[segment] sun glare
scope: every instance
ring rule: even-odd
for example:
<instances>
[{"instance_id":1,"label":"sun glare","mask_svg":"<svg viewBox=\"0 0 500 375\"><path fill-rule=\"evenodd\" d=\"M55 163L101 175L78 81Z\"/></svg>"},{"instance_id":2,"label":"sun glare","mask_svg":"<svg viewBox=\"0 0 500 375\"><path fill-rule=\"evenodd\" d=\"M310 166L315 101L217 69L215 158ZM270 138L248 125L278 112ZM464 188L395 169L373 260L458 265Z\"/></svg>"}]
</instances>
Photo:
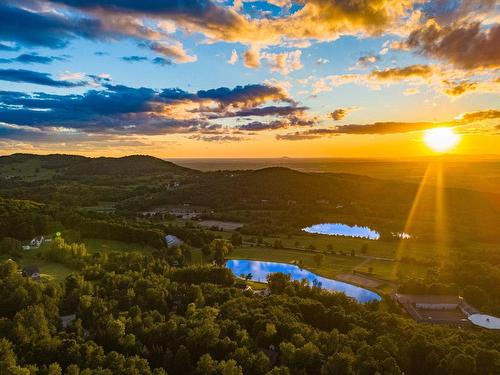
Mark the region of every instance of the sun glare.
<instances>
[{"instance_id":1,"label":"sun glare","mask_svg":"<svg viewBox=\"0 0 500 375\"><path fill-rule=\"evenodd\" d=\"M460 139L460 136L454 132L452 128L445 127L436 128L430 129L426 131L424 137L424 141L429 148L436 152L445 152L456 146Z\"/></svg>"}]
</instances>

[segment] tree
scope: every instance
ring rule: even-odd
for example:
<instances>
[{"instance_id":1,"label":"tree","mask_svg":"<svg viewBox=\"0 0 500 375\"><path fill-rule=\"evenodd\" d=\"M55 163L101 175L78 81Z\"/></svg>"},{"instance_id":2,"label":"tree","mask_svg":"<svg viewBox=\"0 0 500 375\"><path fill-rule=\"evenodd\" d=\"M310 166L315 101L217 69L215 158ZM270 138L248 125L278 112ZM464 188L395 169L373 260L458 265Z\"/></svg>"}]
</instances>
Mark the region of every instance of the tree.
<instances>
[{"instance_id":1,"label":"tree","mask_svg":"<svg viewBox=\"0 0 500 375\"><path fill-rule=\"evenodd\" d=\"M272 273L267 276L268 287L272 293L282 293L285 289L290 283L291 282L291 278L289 274L279 273Z\"/></svg>"},{"instance_id":2,"label":"tree","mask_svg":"<svg viewBox=\"0 0 500 375\"><path fill-rule=\"evenodd\" d=\"M233 251L233 247L232 243L226 240L222 239L216 239L211 242L210 247L210 253L213 259L218 266L223 266L225 262L225 257Z\"/></svg>"},{"instance_id":3,"label":"tree","mask_svg":"<svg viewBox=\"0 0 500 375\"><path fill-rule=\"evenodd\" d=\"M318 253L314 255L314 260L318 268L319 267L320 267L324 259L324 254Z\"/></svg>"},{"instance_id":4,"label":"tree","mask_svg":"<svg viewBox=\"0 0 500 375\"><path fill-rule=\"evenodd\" d=\"M4 254L7 255L15 257L22 256L22 247L21 242L13 238L9 237L4 237L0 242L0 255Z\"/></svg>"},{"instance_id":5,"label":"tree","mask_svg":"<svg viewBox=\"0 0 500 375\"><path fill-rule=\"evenodd\" d=\"M481 288L473 285L469 285L465 287L463 292L465 300L477 308L484 308L488 303L489 299L487 293Z\"/></svg>"},{"instance_id":6,"label":"tree","mask_svg":"<svg viewBox=\"0 0 500 375\"><path fill-rule=\"evenodd\" d=\"M240 233L236 232L234 232L231 236L230 240L233 246L241 246L243 241L243 239Z\"/></svg>"}]
</instances>

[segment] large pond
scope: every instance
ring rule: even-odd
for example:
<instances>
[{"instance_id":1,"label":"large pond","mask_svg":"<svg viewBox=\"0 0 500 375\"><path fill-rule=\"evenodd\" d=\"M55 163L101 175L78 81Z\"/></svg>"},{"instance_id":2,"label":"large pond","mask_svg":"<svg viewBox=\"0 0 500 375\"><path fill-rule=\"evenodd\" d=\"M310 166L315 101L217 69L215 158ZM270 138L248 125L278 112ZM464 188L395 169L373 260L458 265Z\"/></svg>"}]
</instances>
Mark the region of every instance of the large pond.
<instances>
[{"instance_id":1,"label":"large pond","mask_svg":"<svg viewBox=\"0 0 500 375\"><path fill-rule=\"evenodd\" d=\"M228 260L226 266L237 276L251 274L253 281L265 282L269 274L278 272L290 275L292 280L298 280L307 279L311 284L321 282L321 287L327 290L342 292L358 301L358 302L363 303L382 299L379 295L369 290L347 283L319 276L307 270L299 268L298 266L284 263L271 262L247 260Z\"/></svg>"},{"instance_id":2,"label":"large pond","mask_svg":"<svg viewBox=\"0 0 500 375\"><path fill-rule=\"evenodd\" d=\"M320 224L316 224L302 229L307 233L328 235L335 236L343 236L359 238L364 238L372 240L377 240L380 238L380 234L376 231L369 228L370 227L356 226L358 225L350 226L345 224L339 223L324 223Z\"/></svg>"}]
</instances>

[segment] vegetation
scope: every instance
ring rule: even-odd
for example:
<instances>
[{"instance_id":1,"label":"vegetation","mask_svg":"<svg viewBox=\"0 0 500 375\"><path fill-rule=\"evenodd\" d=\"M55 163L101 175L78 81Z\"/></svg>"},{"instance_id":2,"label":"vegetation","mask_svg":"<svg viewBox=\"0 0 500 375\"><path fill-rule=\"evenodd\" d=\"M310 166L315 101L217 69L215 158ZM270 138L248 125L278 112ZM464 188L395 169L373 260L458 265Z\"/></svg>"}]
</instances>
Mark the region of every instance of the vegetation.
<instances>
[{"instance_id":1,"label":"vegetation","mask_svg":"<svg viewBox=\"0 0 500 375\"><path fill-rule=\"evenodd\" d=\"M377 373L398 374L495 374L500 370L500 347L497 333L469 329L457 335L454 327L419 325L393 312L386 312L378 302L361 306L341 294L333 294L299 282L291 282L287 276L276 273L269 278L270 297L265 297L231 288L233 277L228 269L197 266L175 269L159 258L133 253L110 253L108 257L91 257L75 254L86 263L80 272L68 276L63 283L51 282L39 283L21 276L14 261L0 263L0 332L0 372L8 374L263 374L372 374ZM76 317L68 326L61 325L61 316L75 313Z\"/></svg>"},{"instance_id":2,"label":"vegetation","mask_svg":"<svg viewBox=\"0 0 500 375\"><path fill-rule=\"evenodd\" d=\"M381 282L378 291L395 291L417 294L459 294L481 311L500 315L500 250L498 246L498 194L445 188L448 236L445 242L437 233L431 208L436 200L435 192L423 192L412 228L412 239L400 240L390 233L403 231L417 185L344 174L307 174L281 168L247 171L202 173L149 157L107 158L92 159L65 155L37 156L19 154L0 158L0 171L16 169L17 175L0 181L0 374L80 374L84 375L133 374L295 374L495 374L500 372L500 334L475 328L418 324L403 315L390 298L360 306L342 294L329 293L303 282L292 282L287 275L275 274L268 279L269 294L243 291L245 284L262 291L266 285L248 281L252 275L244 275L238 280L223 266L227 258L265 260L297 264L325 277L349 275ZM380 241L303 234L302 226L328 221L368 225L382 234ZM239 230L200 227L195 220L172 219L169 206L197 207L202 218L245 223ZM43 275L41 283L20 275L22 267L37 265ZM22 246L41 234L51 239L36 249L23 250ZM167 247L164 235L175 235L183 244ZM74 314L75 320L66 325L59 318Z\"/></svg>"}]
</instances>

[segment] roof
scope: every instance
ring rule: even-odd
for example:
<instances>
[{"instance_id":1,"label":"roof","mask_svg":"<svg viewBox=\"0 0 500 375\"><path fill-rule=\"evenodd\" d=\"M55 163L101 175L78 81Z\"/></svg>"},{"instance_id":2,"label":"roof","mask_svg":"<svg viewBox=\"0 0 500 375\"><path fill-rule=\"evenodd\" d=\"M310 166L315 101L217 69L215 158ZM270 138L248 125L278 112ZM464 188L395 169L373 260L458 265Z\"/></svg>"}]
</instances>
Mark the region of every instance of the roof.
<instances>
[{"instance_id":1,"label":"roof","mask_svg":"<svg viewBox=\"0 0 500 375\"><path fill-rule=\"evenodd\" d=\"M172 235L168 235L164 237L168 247L181 245L184 242L177 237Z\"/></svg>"},{"instance_id":2,"label":"roof","mask_svg":"<svg viewBox=\"0 0 500 375\"><path fill-rule=\"evenodd\" d=\"M495 317L493 316L481 314L473 314L468 317L469 320L474 324L481 327L489 329L500 329L500 318Z\"/></svg>"},{"instance_id":3,"label":"roof","mask_svg":"<svg viewBox=\"0 0 500 375\"><path fill-rule=\"evenodd\" d=\"M400 303L423 304L459 304L463 302L462 298L458 296L446 295L420 295L400 294L396 294L396 298Z\"/></svg>"}]
</instances>

